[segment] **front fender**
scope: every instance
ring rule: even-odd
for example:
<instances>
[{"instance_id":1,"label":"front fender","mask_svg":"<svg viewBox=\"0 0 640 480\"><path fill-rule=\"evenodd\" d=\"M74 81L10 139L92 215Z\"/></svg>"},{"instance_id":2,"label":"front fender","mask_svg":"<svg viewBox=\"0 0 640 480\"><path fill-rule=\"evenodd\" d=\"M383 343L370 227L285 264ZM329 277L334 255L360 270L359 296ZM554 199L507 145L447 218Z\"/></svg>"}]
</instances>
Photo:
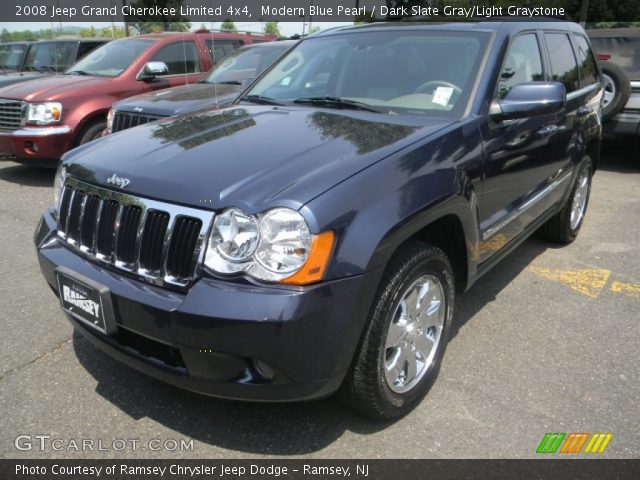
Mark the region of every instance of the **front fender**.
<instances>
[{"instance_id":1,"label":"front fender","mask_svg":"<svg viewBox=\"0 0 640 480\"><path fill-rule=\"evenodd\" d=\"M481 171L481 141L475 121L469 120L422 142L395 154L339 184L304 206L301 211L311 222L312 231L332 230L336 232L337 242L327 278L332 279L361 274L385 265L396 250L402 243L430 224L447 215L454 215L461 225L467 250L467 280L476 273L475 255L479 239L477 193Z\"/></svg>"}]
</instances>

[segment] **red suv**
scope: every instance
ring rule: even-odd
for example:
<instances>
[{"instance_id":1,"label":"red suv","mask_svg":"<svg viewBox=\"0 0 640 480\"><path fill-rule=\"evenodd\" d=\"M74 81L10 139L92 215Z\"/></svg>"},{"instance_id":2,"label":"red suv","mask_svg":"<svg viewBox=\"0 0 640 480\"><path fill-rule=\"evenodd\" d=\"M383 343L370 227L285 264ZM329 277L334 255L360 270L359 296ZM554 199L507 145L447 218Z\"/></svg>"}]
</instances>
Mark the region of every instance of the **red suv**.
<instances>
[{"instance_id":1,"label":"red suv","mask_svg":"<svg viewBox=\"0 0 640 480\"><path fill-rule=\"evenodd\" d=\"M57 160L69 149L97 138L105 128L108 110L115 101L150 91L197 82L226 50L257 42L274 40L276 37L238 33L216 33L201 31L194 33L162 33L122 39L111 42L95 50L69 68L64 75L53 76L0 88L0 157L34 165L49 165Z\"/></svg>"}]
</instances>

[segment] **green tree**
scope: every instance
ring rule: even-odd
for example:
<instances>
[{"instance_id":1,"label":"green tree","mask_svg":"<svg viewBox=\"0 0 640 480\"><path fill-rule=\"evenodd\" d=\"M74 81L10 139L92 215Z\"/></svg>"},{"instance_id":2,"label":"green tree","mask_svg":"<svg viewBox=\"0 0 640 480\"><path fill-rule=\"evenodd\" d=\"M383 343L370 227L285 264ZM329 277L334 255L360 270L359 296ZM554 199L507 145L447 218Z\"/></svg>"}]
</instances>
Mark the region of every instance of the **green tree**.
<instances>
[{"instance_id":1,"label":"green tree","mask_svg":"<svg viewBox=\"0 0 640 480\"><path fill-rule=\"evenodd\" d=\"M87 37L92 38L97 36L97 31L95 27L91 26L92 27L84 28L80 29L79 34L79 36L84 38Z\"/></svg>"},{"instance_id":2,"label":"green tree","mask_svg":"<svg viewBox=\"0 0 640 480\"><path fill-rule=\"evenodd\" d=\"M263 30L265 34L275 35L278 38L282 36L282 35L278 26L278 22L266 22Z\"/></svg>"},{"instance_id":3,"label":"green tree","mask_svg":"<svg viewBox=\"0 0 640 480\"><path fill-rule=\"evenodd\" d=\"M229 19L226 19L226 20L222 22L220 29L225 31L236 32L237 32L237 27L236 27L234 22Z\"/></svg>"},{"instance_id":4,"label":"green tree","mask_svg":"<svg viewBox=\"0 0 640 480\"><path fill-rule=\"evenodd\" d=\"M103 37L112 38L122 38L126 36L124 27L114 26L112 27L106 27L101 30L99 36Z\"/></svg>"},{"instance_id":5,"label":"green tree","mask_svg":"<svg viewBox=\"0 0 640 480\"><path fill-rule=\"evenodd\" d=\"M149 33L161 31L168 31L185 32L190 30L191 25L187 18L179 14L173 15L165 15L160 17L152 15L145 15L127 16L126 21L135 27L141 33ZM172 8L179 12L180 7L184 0L130 0L129 4L135 8L147 7Z\"/></svg>"},{"instance_id":6,"label":"green tree","mask_svg":"<svg viewBox=\"0 0 640 480\"><path fill-rule=\"evenodd\" d=\"M0 36L0 42L10 42L12 38L12 36L10 32L5 28L3 28L1 33Z\"/></svg>"}]
</instances>

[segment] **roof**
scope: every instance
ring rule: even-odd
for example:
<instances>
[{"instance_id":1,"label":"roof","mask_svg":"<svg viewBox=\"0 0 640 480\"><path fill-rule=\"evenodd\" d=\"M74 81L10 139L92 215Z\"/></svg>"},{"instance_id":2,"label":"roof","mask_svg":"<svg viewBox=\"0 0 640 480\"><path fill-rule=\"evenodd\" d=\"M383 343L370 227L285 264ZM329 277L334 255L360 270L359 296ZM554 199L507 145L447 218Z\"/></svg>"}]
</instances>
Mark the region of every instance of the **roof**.
<instances>
[{"instance_id":1,"label":"roof","mask_svg":"<svg viewBox=\"0 0 640 480\"><path fill-rule=\"evenodd\" d=\"M402 28L407 29L442 30L469 31L485 31L489 30L507 32L513 32L531 28L550 29L548 28L576 31L582 31L582 29L577 23L550 19L539 21L532 21L519 19L513 16L509 21L498 21L454 22L440 22L408 20L404 20L388 22L376 22L351 26L338 27L319 32L313 35L314 38L341 34L346 33L356 33L360 31L382 31Z\"/></svg>"}]
</instances>

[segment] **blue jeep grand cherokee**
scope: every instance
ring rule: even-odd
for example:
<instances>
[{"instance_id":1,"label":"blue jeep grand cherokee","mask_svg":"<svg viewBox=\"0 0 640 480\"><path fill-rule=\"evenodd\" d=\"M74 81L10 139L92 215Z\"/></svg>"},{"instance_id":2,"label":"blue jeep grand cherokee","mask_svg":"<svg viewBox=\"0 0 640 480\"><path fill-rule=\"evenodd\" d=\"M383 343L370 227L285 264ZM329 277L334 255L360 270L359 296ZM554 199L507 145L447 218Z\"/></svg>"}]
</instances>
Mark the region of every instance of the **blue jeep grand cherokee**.
<instances>
[{"instance_id":1,"label":"blue jeep grand cherokee","mask_svg":"<svg viewBox=\"0 0 640 480\"><path fill-rule=\"evenodd\" d=\"M583 30L573 23L514 23L442 24L378 24L334 30L305 39L258 79L229 109L196 113L122 132L74 149L62 160L56 179L55 207L45 212L35 236L42 271L76 328L99 348L139 370L186 389L227 398L272 401L313 399L337 392L361 412L380 419L402 415L419 402L434 381L445 350L455 310L455 293L463 291L537 229L553 241L571 243L582 225L600 149L602 87L598 68Z\"/></svg>"}]
</instances>

